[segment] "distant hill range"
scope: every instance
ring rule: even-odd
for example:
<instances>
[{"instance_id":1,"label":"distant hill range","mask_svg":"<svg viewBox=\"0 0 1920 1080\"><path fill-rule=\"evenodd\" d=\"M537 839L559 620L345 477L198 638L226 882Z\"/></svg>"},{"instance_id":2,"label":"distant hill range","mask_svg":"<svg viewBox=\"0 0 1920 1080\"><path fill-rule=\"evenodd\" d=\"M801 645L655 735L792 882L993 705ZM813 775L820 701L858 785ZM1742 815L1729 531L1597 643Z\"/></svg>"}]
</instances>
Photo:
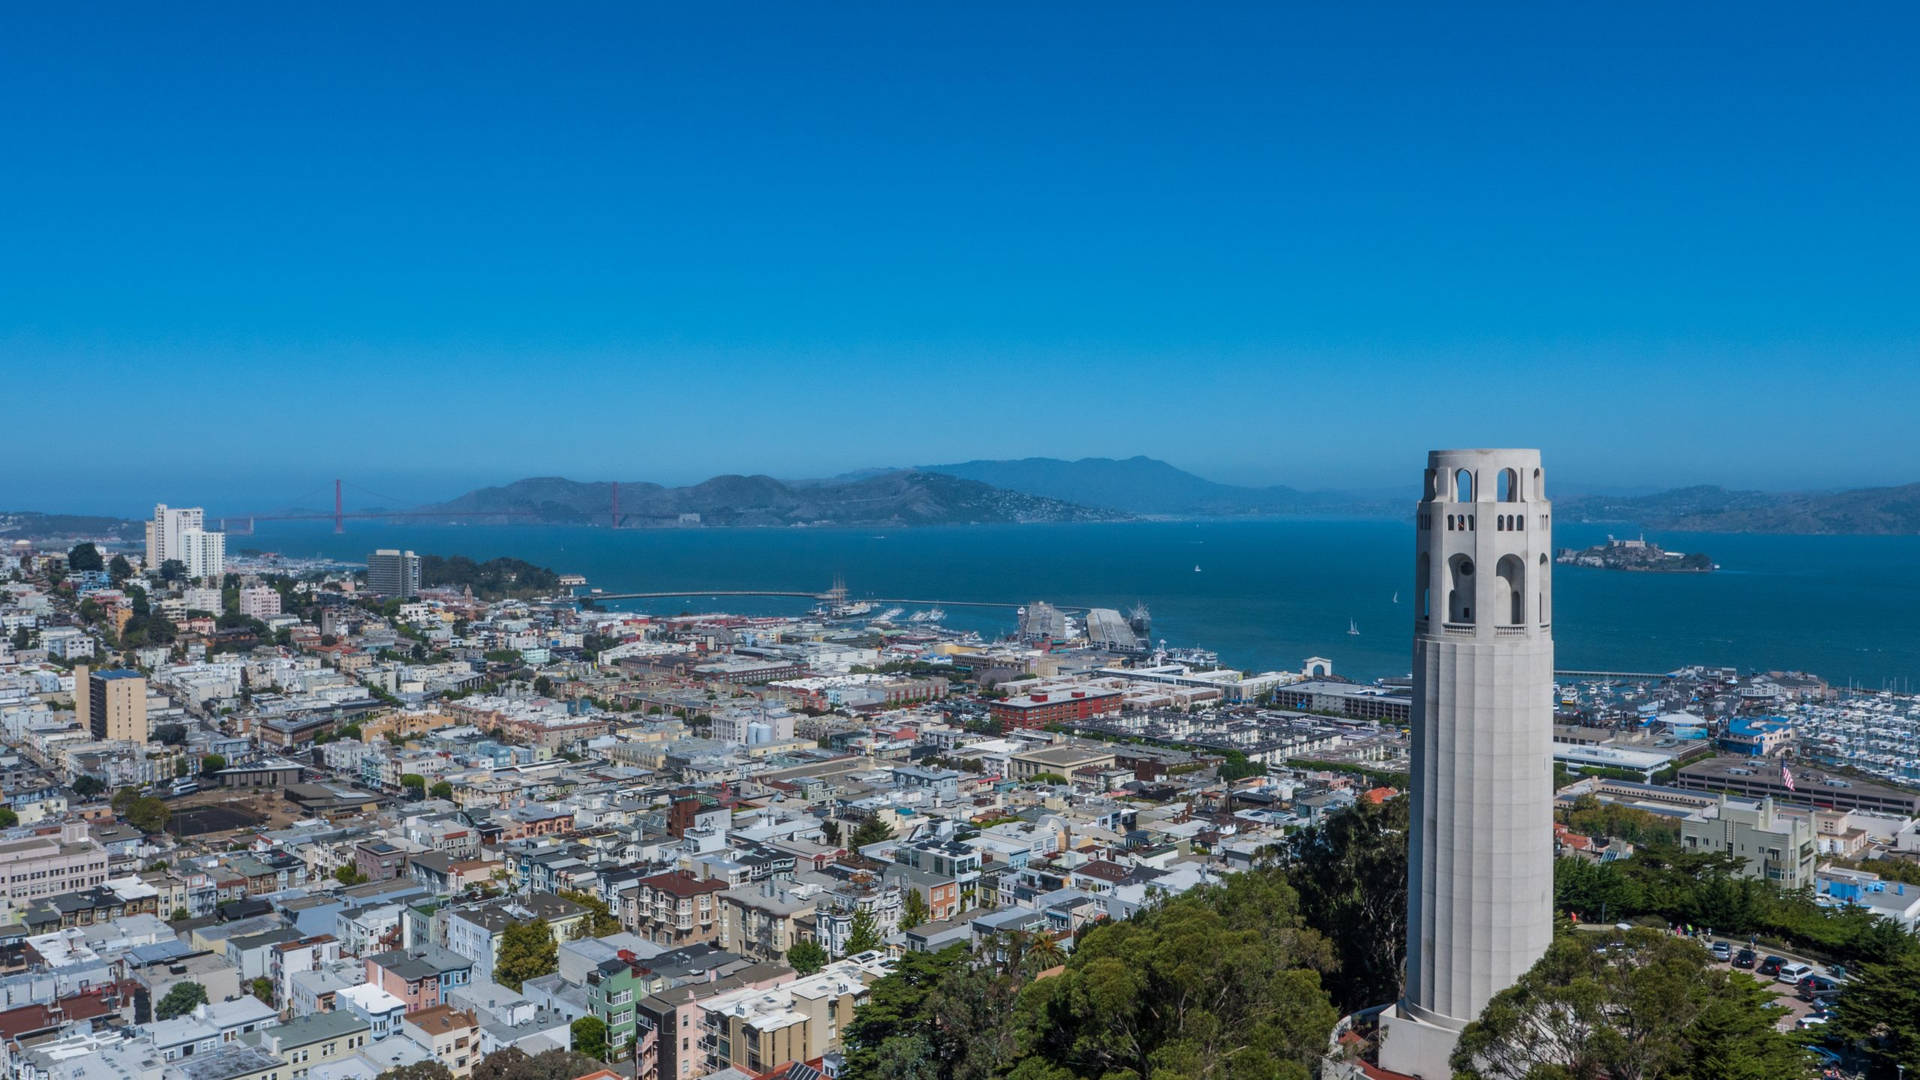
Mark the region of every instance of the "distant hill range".
<instances>
[{"instance_id":1,"label":"distant hill range","mask_svg":"<svg viewBox=\"0 0 1920 1080\"><path fill-rule=\"evenodd\" d=\"M1556 514L1563 521L1632 523L1655 528L1703 532L1818 534L1920 534L1920 483L1893 487L1856 489L1834 493L1779 493L1730 490L1715 486L1696 486L1636 497L1587 496L1555 500Z\"/></svg>"},{"instance_id":2,"label":"distant hill range","mask_svg":"<svg viewBox=\"0 0 1920 1080\"><path fill-rule=\"evenodd\" d=\"M0 511L0 539L46 540L60 538L88 538L116 540L129 542L144 538L144 522L104 516L45 513L34 511Z\"/></svg>"},{"instance_id":3,"label":"distant hill range","mask_svg":"<svg viewBox=\"0 0 1920 1080\"><path fill-rule=\"evenodd\" d=\"M681 488L642 482L620 482L621 525L630 527L669 526L694 523L713 526L784 526L802 524L876 526L1107 521L1125 519L1125 514L997 487L955 476L914 470L895 470L848 480L790 483L765 476L726 475ZM561 524L604 524L610 519L611 484L549 477L520 480L506 485L475 490L448 502L420 508L472 520L533 521Z\"/></svg>"},{"instance_id":4,"label":"distant hill range","mask_svg":"<svg viewBox=\"0 0 1920 1080\"><path fill-rule=\"evenodd\" d=\"M681 488L637 481L620 484L621 524L632 528L694 524L718 526L779 526L801 524L868 526L1116 521L1144 517L1200 518L1297 515L1409 518L1417 493L1301 491L1285 486L1248 487L1217 483L1149 457L1127 458L984 460L900 469L866 470L824 480L781 480L766 476L726 475ZM1698 486L1645 495L1562 495L1554 501L1561 522L1620 523L1662 530L1810 534L1920 534L1920 484L1833 492L1775 493ZM611 484L544 477L475 490L443 503L416 508L475 523L607 524L611 510ZM141 520L0 510L0 538L110 537L136 543L143 533Z\"/></svg>"},{"instance_id":5,"label":"distant hill range","mask_svg":"<svg viewBox=\"0 0 1920 1080\"><path fill-rule=\"evenodd\" d=\"M922 466L922 471L956 476L1010 490L1140 516L1199 517L1312 514L1347 514L1382 516L1409 509L1363 493L1305 492L1286 486L1246 487L1213 482L1154 458L1138 456L1126 459L1086 458L1073 461L1049 458L1009 460L978 460L955 464Z\"/></svg>"}]
</instances>

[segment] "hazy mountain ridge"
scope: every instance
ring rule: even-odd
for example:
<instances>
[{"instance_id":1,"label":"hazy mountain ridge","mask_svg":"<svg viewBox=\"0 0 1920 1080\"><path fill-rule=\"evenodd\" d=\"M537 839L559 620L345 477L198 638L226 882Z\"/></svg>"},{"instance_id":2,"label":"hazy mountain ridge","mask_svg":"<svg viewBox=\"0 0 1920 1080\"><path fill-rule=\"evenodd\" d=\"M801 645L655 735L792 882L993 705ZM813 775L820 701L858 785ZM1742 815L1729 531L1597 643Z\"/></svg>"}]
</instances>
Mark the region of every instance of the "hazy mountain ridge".
<instances>
[{"instance_id":1,"label":"hazy mountain ridge","mask_svg":"<svg viewBox=\"0 0 1920 1080\"><path fill-rule=\"evenodd\" d=\"M1284 485L1253 487L1217 483L1148 456L1127 458L977 460L953 464L921 466L922 470L964 477L997 487L1136 515L1204 517L1320 513L1389 514L1392 506L1374 497L1332 492L1305 492Z\"/></svg>"},{"instance_id":2,"label":"hazy mountain ridge","mask_svg":"<svg viewBox=\"0 0 1920 1080\"><path fill-rule=\"evenodd\" d=\"M1799 534L1907 534L1920 532L1920 483L1829 492L1776 493L1725 489L1717 486L1697 486L1630 498L1589 496L1556 501L1556 512L1562 521L1633 523L1650 527L1688 531Z\"/></svg>"},{"instance_id":3,"label":"hazy mountain ridge","mask_svg":"<svg viewBox=\"0 0 1920 1080\"><path fill-rule=\"evenodd\" d=\"M0 538L35 540L74 537L90 537L133 541L144 537L144 522L107 516L54 513L35 511L0 511Z\"/></svg>"},{"instance_id":4,"label":"hazy mountain ridge","mask_svg":"<svg viewBox=\"0 0 1920 1080\"><path fill-rule=\"evenodd\" d=\"M766 476L721 475L694 485L671 488L648 482L620 482L621 525L675 525L684 515L697 514L703 526L779 526L799 524L886 526L980 523L1072 522L1123 520L1127 515L994 487L959 477L902 469L855 480L791 484ZM464 517L556 523L605 525L611 518L612 484L543 476L469 492L455 499L423 509Z\"/></svg>"}]
</instances>

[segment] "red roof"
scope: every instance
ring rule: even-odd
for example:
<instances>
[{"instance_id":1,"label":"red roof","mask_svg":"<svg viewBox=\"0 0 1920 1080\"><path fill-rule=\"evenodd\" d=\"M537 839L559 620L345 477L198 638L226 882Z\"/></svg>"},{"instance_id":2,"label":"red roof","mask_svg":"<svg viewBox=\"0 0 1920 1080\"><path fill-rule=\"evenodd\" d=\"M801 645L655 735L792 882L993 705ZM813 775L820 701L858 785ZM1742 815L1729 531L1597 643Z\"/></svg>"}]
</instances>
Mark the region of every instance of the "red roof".
<instances>
[{"instance_id":1,"label":"red roof","mask_svg":"<svg viewBox=\"0 0 1920 1080\"><path fill-rule=\"evenodd\" d=\"M700 894L724 891L729 887L723 879L701 879L686 870L675 870L641 879L636 883L677 896L696 896Z\"/></svg>"},{"instance_id":2,"label":"red roof","mask_svg":"<svg viewBox=\"0 0 1920 1080\"><path fill-rule=\"evenodd\" d=\"M1370 803L1378 805L1400 794L1397 789L1385 786L1371 788L1360 796Z\"/></svg>"}]
</instances>

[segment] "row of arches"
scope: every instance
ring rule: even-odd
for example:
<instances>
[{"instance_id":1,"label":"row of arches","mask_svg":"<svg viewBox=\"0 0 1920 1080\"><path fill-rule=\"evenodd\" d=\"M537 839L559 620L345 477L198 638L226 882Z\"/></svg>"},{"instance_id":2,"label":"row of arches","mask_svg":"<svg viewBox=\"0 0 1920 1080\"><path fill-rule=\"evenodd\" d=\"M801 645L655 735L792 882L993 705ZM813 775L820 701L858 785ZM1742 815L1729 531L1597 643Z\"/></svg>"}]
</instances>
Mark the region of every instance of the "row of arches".
<instances>
[{"instance_id":1,"label":"row of arches","mask_svg":"<svg viewBox=\"0 0 1920 1080\"><path fill-rule=\"evenodd\" d=\"M1529 569L1523 556L1509 553L1498 558L1488 601L1500 626L1520 627L1528 624L1527 581ZM1477 593L1474 560L1468 555L1458 552L1446 560L1446 598L1445 621L1451 625L1476 625L1475 602ZM1431 617L1433 583L1430 579L1430 563L1424 551L1418 556L1416 568L1417 615L1423 620ZM1538 625L1547 626L1546 597L1543 591L1537 599ZM1543 568L1548 561L1543 552L1538 558Z\"/></svg>"},{"instance_id":2,"label":"row of arches","mask_svg":"<svg viewBox=\"0 0 1920 1080\"><path fill-rule=\"evenodd\" d=\"M1436 469L1427 469L1426 499L1430 501L1476 502L1480 486L1478 473L1466 468L1460 468L1444 479ZM1531 486L1526 485L1522 471L1512 468L1505 468L1496 472L1494 498L1490 501L1503 502L1517 502L1544 499L1544 471L1537 467L1531 471Z\"/></svg>"}]
</instances>

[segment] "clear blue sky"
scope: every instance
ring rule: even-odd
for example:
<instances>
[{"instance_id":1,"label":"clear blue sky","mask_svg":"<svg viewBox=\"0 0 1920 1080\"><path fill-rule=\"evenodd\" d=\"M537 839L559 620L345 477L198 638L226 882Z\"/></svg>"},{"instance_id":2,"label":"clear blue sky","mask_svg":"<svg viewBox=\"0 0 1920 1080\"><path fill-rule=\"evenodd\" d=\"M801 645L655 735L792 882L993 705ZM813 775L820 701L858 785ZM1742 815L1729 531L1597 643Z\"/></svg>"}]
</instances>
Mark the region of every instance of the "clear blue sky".
<instances>
[{"instance_id":1,"label":"clear blue sky","mask_svg":"<svg viewBox=\"0 0 1920 1080\"><path fill-rule=\"evenodd\" d=\"M792 476L977 457L1152 454L1221 480L1374 487L1414 477L1430 445L1541 445L1566 485L1825 487L1920 480L1920 174L1913 4L1128 5L436 5L21 7L0 36L0 397L7 454L0 506L113 508L300 495L336 473L409 498L525 475L686 481L729 470Z\"/></svg>"}]
</instances>

